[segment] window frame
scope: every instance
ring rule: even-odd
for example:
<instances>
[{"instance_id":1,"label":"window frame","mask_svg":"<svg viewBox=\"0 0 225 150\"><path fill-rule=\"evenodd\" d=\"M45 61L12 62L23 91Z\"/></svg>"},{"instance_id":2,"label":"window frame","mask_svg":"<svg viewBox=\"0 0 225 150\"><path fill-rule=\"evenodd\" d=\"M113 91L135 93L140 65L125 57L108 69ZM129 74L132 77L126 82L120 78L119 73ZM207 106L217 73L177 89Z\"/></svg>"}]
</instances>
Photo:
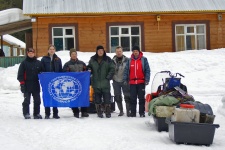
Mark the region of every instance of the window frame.
<instances>
[{"instance_id":1,"label":"window frame","mask_svg":"<svg viewBox=\"0 0 225 150\"><path fill-rule=\"evenodd\" d=\"M111 47L111 40L110 42L111 37L119 37L119 38L124 36L125 37L129 36L131 38L132 36L138 36L140 37L139 41L140 45L139 45L141 50L144 51L145 51L144 42L144 23L142 22L109 22L111 23L106 23L106 46L108 50L107 52L112 52ZM112 27L119 27L119 29L126 28L129 27L130 29L130 33L128 34L124 34L120 35L121 31L119 30L119 35L113 35L111 36L110 32L111 32L110 28ZM139 35L131 35L131 27L139 27ZM132 43L131 39L130 38L130 46Z\"/></svg>"},{"instance_id":2,"label":"window frame","mask_svg":"<svg viewBox=\"0 0 225 150\"><path fill-rule=\"evenodd\" d=\"M185 31L183 35L186 37L188 35L196 35L194 36L200 35L204 35L202 34L197 34L197 32L193 33L187 33L186 30L188 28L185 28L189 26L193 27L194 24L195 28L197 25L204 25L205 27L205 47L206 49L210 49L210 25L208 20L204 20L206 21L173 21L172 24L172 47L174 52L177 52L176 45L176 39L177 41L176 36L177 38L176 30L176 26L181 26L183 25L185 27L184 31ZM186 40L184 40L185 44L185 49L186 47ZM196 37L195 42L197 42L197 38ZM196 28L194 29L196 32ZM197 45L196 43L195 48Z\"/></svg>"},{"instance_id":3,"label":"window frame","mask_svg":"<svg viewBox=\"0 0 225 150\"><path fill-rule=\"evenodd\" d=\"M53 36L53 28L58 28L69 29L73 28L74 29L73 32L74 37L73 35L74 41L74 48L77 50L79 50L79 46L78 35L78 24L74 23L72 24L68 23L70 24L49 24L49 39L50 43L48 44L54 44L53 42L53 38L58 36ZM63 42L65 39L65 37L63 34ZM65 50L64 47L65 49L65 45L63 45L63 50ZM73 37L71 36L66 36L67 37ZM59 37L61 37L60 35ZM64 34L64 31L63 32Z\"/></svg>"}]
</instances>

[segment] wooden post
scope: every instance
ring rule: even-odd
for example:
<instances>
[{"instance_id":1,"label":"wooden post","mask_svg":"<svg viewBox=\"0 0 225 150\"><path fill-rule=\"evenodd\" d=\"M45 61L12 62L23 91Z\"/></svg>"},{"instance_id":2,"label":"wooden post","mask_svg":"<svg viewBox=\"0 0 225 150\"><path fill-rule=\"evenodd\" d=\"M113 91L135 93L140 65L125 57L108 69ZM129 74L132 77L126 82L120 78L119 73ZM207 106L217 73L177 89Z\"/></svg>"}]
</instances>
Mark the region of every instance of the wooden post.
<instances>
[{"instance_id":1,"label":"wooden post","mask_svg":"<svg viewBox=\"0 0 225 150\"><path fill-rule=\"evenodd\" d=\"M31 31L25 33L25 38L26 48L32 48L33 46L32 33Z\"/></svg>"},{"instance_id":2,"label":"wooden post","mask_svg":"<svg viewBox=\"0 0 225 150\"><path fill-rule=\"evenodd\" d=\"M13 45L10 45L10 56L13 56Z\"/></svg>"},{"instance_id":3,"label":"wooden post","mask_svg":"<svg viewBox=\"0 0 225 150\"><path fill-rule=\"evenodd\" d=\"M3 35L1 35L1 48L3 51Z\"/></svg>"}]
</instances>

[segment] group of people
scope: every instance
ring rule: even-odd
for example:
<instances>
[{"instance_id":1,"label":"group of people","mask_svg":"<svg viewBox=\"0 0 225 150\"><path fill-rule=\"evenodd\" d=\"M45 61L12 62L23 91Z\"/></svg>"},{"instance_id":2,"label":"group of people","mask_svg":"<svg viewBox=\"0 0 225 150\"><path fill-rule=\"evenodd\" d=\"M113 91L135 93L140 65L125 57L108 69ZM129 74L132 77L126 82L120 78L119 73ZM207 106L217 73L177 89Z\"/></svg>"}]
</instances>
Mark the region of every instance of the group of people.
<instances>
[{"instance_id":1,"label":"group of people","mask_svg":"<svg viewBox=\"0 0 225 150\"><path fill-rule=\"evenodd\" d=\"M144 107L145 103L145 86L148 85L150 78L150 67L147 59L140 50L139 46L134 46L132 49L131 59L123 55L123 48L119 46L115 48L116 54L112 60L106 53L104 47L100 45L96 47L96 54L90 58L88 65L87 65L82 61L78 59L76 49L70 49L70 60L62 66L61 59L55 54L56 50L55 45L49 45L48 50L48 54L39 61L35 56L35 50L32 48L27 49L27 58L20 64L17 78L20 83L21 91L24 95L24 100L22 104L23 115L25 119L31 119L29 107L31 95L33 96L34 104L33 115L34 119L42 119L40 112L40 106L41 102L40 93L40 88L38 74L42 72L78 72L87 71L91 72L91 82L94 92L94 101L96 108L98 118L103 118L105 113L106 118L111 118L111 99L110 80L113 80L114 98L120 112L118 116L123 116L124 114L122 99L124 98L126 105L126 113L128 117L136 117L137 97L139 100L139 113L140 117L145 117ZM81 113L81 117L90 117L87 111L88 107L83 107L79 108L75 107L72 110L74 117L79 118ZM51 107L45 107L45 119L50 119L51 111ZM57 106L52 108L53 114L53 118L59 119L58 110Z\"/></svg>"}]
</instances>

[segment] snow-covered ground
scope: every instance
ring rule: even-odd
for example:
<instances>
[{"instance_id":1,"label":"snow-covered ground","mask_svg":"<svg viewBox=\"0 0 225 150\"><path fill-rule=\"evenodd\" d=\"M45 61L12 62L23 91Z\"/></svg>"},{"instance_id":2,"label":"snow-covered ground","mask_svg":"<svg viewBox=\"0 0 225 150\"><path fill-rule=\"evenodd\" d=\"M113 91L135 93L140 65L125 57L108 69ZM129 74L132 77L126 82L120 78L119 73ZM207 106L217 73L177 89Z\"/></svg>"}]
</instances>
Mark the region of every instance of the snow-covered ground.
<instances>
[{"instance_id":1,"label":"snow-covered ground","mask_svg":"<svg viewBox=\"0 0 225 150\"><path fill-rule=\"evenodd\" d=\"M216 129L213 143L210 147L202 146L176 144L170 140L168 132L160 132L156 131L155 125L152 117L146 114L146 118L129 118L125 116L118 118L118 109L112 114L112 118L99 118L94 114L90 114L90 118L74 118L72 112L69 108L59 108L59 114L61 118L58 120L53 119L47 120L44 119L40 120L25 120L22 115L22 105L23 97L19 89L19 83L16 78L19 65L6 68L0 68L0 79L1 83L0 90L0 150L12 150L16 149L21 150L58 150L63 149L86 150L90 149L95 150L144 150L191 150L189 149L198 150L223 150L225 146L225 94L225 49L218 49L214 50L198 50L172 53L149 53L145 52L144 54L148 59L151 69L151 82L155 73L164 70L169 70L173 72L178 72L186 76L182 81L187 87L190 94L194 96L195 100L210 104L216 116L214 123L220 125L220 128ZM78 52L78 58L88 64L90 57L96 53L88 53ZM69 60L69 51L62 51L57 53L64 63ZM146 88L148 94L152 88L149 84ZM42 105L41 110L42 117L44 115L44 108ZM126 51L125 55L129 57L131 53ZM106 54L113 58L115 54ZM32 103L30 107L32 113Z\"/></svg>"}]
</instances>

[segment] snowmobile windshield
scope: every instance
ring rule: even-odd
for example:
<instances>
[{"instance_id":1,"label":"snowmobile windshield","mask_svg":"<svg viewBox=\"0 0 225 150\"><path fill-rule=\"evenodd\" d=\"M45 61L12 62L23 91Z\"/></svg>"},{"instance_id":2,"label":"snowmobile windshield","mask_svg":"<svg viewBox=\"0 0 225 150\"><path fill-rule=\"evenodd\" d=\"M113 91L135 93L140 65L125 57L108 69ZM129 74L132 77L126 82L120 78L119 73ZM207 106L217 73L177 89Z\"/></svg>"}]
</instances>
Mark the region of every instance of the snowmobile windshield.
<instances>
[{"instance_id":1,"label":"snowmobile windshield","mask_svg":"<svg viewBox=\"0 0 225 150\"><path fill-rule=\"evenodd\" d=\"M164 85L166 79L169 78L170 78L169 72L167 71L163 71L156 73L153 79L151 88L151 92L153 95L158 93L157 92L159 88L162 89L163 83Z\"/></svg>"}]
</instances>

